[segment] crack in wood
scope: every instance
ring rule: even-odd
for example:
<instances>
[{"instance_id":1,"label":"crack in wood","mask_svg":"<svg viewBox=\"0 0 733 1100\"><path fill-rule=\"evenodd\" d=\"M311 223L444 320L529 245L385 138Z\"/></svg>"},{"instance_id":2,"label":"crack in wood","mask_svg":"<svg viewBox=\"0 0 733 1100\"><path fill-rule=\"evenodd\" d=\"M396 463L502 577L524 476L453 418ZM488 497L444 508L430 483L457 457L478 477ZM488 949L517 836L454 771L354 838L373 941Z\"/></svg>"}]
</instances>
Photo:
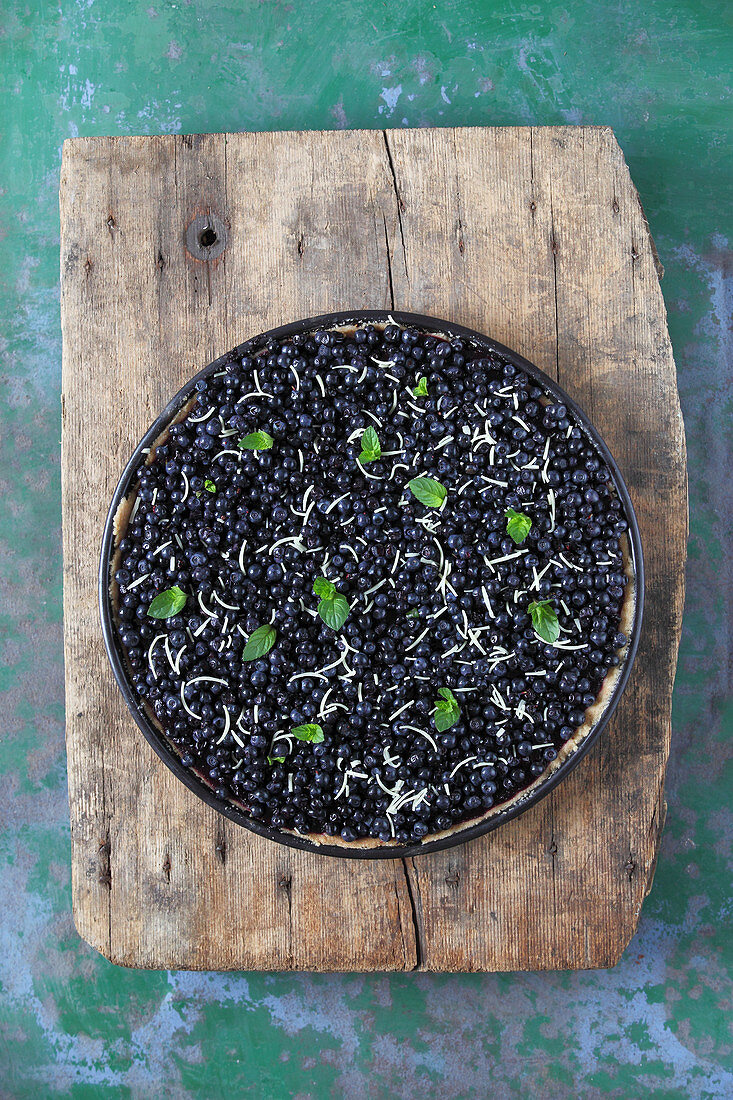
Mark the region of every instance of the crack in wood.
<instances>
[{"instance_id":1,"label":"crack in wood","mask_svg":"<svg viewBox=\"0 0 733 1100\"><path fill-rule=\"evenodd\" d=\"M657 276L660 282L664 275L664 268L659 257L655 241L650 230L647 217L639 194L631 182L646 233L646 239L649 243L651 249L652 257Z\"/></svg>"},{"instance_id":2,"label":"crack in wood","mask_svg":"<svg viewBox=\"0 0 733 1100\"><path fill-rule=\"evenodd\" d=\"M554 218L554 209L552 191L550 186L550 220L551 224L550 237L550 244L552 256L553 283L554 299L554 313L556 345L556 370L555 377L556 381L560 382L559 359L560 330L559 321L558 288L557 255L558 249L555 235Z\"/></svg>"},{"instance_id":3,"label":"crack in wood","mask_svg":"<svg viewBox=\"0 0 733 1100\"><path fill-rule=\"evenodd\" d=\"M645 898L651 890L653 882L659 854L667 810L667 806L664 796L664 787L663 782L660 786L658 798L650 826L649 833L652 838L652 856L649 866L644 891Z\"/></svg>"},{"instance_id":4,"label":"crack in wood","mask_svg":"<svg viewBox=\"0 0 733 1100\"><path fill-rule=\"evenodd\" d=\"M395 310L395 301L392 268L389 237L386 220L386 216L383 215L387 265L388 283L391 309Z\"/></svg>"},{"instance_id":5,"label":"crack in wood","mask_svg":"<svg viewBox=\"0 0 733 1100\"><path fill-rule=\"evenodd\" d=\"M170 857L170 854L166 851L162 867L163 875L165 879L166 883L170 883L171 871L172 865Z\"/></svg>"},{"instance_id":6,"label":"crack in wood","mask_svg":"<svg viewBox=\"0 0 733 1100\"><path fill-rule=\"evenodd\" d=\"M226 221L227 237L232 228L231 213L232 208L229 199L229 161L228 138L225 133L223 140L223 190L224 206L223 217ZM229 302L230 298L229 289L230 281L228 277L229 273L226 250L221 258L222 268L222 280L224 285L223 304L225 331L229 331Z\"/></svg>"},{"instance_id":7,"label":"crack in wood","mask_svg":"<svg viewBox=\"0 0 733 1100\"><path fill-rule=\"evenodd\" d=\"M104 764L104 741L100 742L101 770L101 818L105 822L103 839L100 844L98 856L99 876L99 882L108 888L104 893L104 903L106 907L107 942L106 947L106 954L109 959L112 955L112 897L111 848L110 823L111 815L108 809L107 782L107 776Z\"/></svg>"},{"instance_id":8,"label":"crack in wood","mask_svg":"<svg viewBox=\"0 0 733 1100\"><path fill-rule=\"evenodd\" d=\"M408 858L402 858L401 861L405 878L405 882L410 906L415 945L415 954L416 962L412 969L417 970L421 969L425 961L424 938L422 915L422 906L417 875L414 866L414 861ZM413 883L411 870L415 877Z\"/></svg>"},{"instance_id":9,"label":"crack in wood","mask_svg":"<svg viewBox=\"0 0 733 1100\"><path fill-rule=\"evenodd\" d=\"M284 892L287 901L288 919L288 955L292 966L293 950L292 941L293 937L292 920L292 873L289 871L281 871L278 876L278 890Z\"/></svg>"},{"instance_id":10,"label":"crack in wood","mask_svg":"<svg viewBox=\"0 0 733 1100\"><path fill-rule=\"evenodd\" d=\"M110 835L108 829L105 834L104 838L99 842L97 866L98 866L98 882L106 886L111 890L111 865L110 861L111 853Z\"/></svg>"},{"instance_id":11,"label":"crack in wood","mask_svg":"<svg viewBox=\"0 0 733 1100\"><path fill-rule=\"evenodd\" d=\"M397 205L397 212L400 234L405 272L405 277L409 284L409 275L407 261L407 256L402 215L406 208L399 191L395 166L386 130L382 132Z\"/></svg>"},{"instance_id":12,"label":"crack in wood","mask_svg":"<svg viewBox=\"0 0 733 1100\"><path fill-rule=\"evenodd\" d=\"M529 135L530 161L530 176L532 197L529 202L529 208L532 215L532 220L534 224L537 206L534 196L534 137L532 128L530 128Z\"/></svg>"},{"instance_id":13,"label":"crack in wood","mask_svg":"<svg viewBox=\"0 0 733 1100\"><path fill-rule=\"evenodd\" d=\"M558 942L558 873L559 869L557 857L558 847L555 837L555 830L556 826L553 801L550 797L547 807L550 827L550 842L546 851L550 859L551 875L552 920L547 932L550 950L554 956L557 952Z\"/></svg>"},{"instance_id":14,"label":"crack in wood","mask_svg":"<svg viewBox=\"0 0 733 1100\"><path fill-rule=\"evenodd\" d=\"M455 138L452 140L452 147L455 172L456 199L457 213L457 241L459 253L463 255L465 251L465 241L463 233L464 226L462 216L462 201L460 183L460 175Z\"/></svg>"}]
</instances>

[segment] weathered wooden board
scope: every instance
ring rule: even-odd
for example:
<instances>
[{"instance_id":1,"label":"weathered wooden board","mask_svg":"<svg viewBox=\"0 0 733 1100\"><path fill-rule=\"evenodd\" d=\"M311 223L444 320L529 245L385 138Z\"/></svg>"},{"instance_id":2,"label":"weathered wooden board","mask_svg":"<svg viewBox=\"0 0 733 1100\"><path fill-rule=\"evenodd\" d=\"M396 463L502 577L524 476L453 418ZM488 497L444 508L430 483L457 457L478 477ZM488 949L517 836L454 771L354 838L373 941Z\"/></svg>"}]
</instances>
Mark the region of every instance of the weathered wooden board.
<instances>
[{"instance_id":1,"label":"weathered wooden board","mask_svg":"<svg viewBox=\"0 0 733 1100\"><path fill-rule=\"evenodd\" d=\"M670 737L670 699L681 620L686 526L684 440L654 245L621 152L609 128L569 128L369 131L75 139L65 144L61 188L64 367L63 472L67 726L75 920L82 937L116 963L137 967L340 970L502 970L612 966L630 939L651 881L664 813L663 782ZM634 674L612 725L571 777L541 804L490 836L444 853L404 861L352 862L298 852L267 842L222 819L177 782L145 742L124 707L105 657L96 607L96 566L103 519L115 482L136 441L177 388L205 363L260 330L333 309L394 307L464 322L517 349L554 377L582 404L609 443L629 484L641 525L648 577L645 625ZM227 245L218 257L197 258L186 249L187 227L198 217L216 218Z\"/></svg>"}]
</instances>

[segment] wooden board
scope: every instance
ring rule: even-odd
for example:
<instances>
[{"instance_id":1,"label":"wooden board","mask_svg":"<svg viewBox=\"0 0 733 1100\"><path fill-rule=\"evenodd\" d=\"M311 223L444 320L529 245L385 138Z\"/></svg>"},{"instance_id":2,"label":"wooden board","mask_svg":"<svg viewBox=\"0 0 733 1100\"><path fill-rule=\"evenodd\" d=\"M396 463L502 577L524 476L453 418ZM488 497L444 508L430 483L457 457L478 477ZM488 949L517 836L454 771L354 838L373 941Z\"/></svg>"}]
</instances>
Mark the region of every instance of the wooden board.
<instances>
[{"instance_id":1,"label":"wooden board","mask_svg":"<svg viewBox=\"0 0 733 1100\"><path fill-rule=\"evenodd\" d=\"M64 148L61 186L63 367L63 490L67 731L75 919L81 935L108 958L123 965L151 968L476 971L613 966L629 941L651 882L664 815L663 782L670 737L670 698L681 622L686 525L686 490L683 433L654 245L621 152L610 129L562 127L368 131L73 139ZM611 726L573 775L537 807L487 837L442 853L403 861L352 862L299 852L259 839L202 804L158 760L127 713L105 657L96 607L96 567L103 521L114 485L137 440L179 386L207 362L262 329L330 310L391 307L444 317L486 332L534 361L579 400L609 444L629 485L641 526L647 569L647 606L642 640L631 681ZM227 243L220 255L202 259L188 226L198 217L214 220Z\"/></svg>"}]
</instances>

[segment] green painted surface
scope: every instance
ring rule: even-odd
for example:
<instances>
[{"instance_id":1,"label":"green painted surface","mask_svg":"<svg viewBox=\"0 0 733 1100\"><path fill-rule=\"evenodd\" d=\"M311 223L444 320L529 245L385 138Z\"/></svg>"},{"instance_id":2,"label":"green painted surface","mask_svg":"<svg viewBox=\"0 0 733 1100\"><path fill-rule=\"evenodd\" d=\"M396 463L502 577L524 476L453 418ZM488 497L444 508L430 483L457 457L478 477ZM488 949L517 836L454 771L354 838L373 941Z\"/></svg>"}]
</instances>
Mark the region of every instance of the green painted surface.
<instances>
[{"instance_id":1,"label":"green painted surface","mask_svg":"<svg viewBox=\"0 0 733 1100\"><path fill-rule=\"evenodd\" d=\"M1 859L0 898L0 1095L10 1097L392 1097L731 1097L733 1093L729 928L731 812L724 756L733 728L730 669L731 427L729 232L731 161L729 135L733 39L725 0L522 3L314 0L309 3L61 0L58 7L6 1L0 17L4 93L0 102L2 408L0 541ZM689 440L692 525L687 616L676 693L668 820L656 881L631 948L613 972L466 977L139 973L116 969L78 941L71 919L62 695L59 470L58 174L61 142L66 136L255 129L565 122L610 123L623 146L666 269L664 288Z\"/></svg>"}]
</instances>

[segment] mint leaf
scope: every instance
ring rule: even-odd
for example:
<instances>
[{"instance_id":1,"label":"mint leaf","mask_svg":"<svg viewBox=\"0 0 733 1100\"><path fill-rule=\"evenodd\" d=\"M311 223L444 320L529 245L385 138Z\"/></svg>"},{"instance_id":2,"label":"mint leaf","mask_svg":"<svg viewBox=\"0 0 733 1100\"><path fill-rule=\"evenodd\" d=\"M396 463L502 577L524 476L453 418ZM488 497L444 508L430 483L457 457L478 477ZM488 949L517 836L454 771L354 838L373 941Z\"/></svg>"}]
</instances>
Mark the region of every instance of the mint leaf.
<instances>
[{"instance_id":1,"label":"mint leaf","mask_svg":"<svg viewBox=\"0 0 733 1100\"><path fill-rule=\"evenodd\" d=\"M322 620L333 630L340 630L349 614L350 606L345 597L339 593L334 585L324 577L317 577L313 584L313 592L321 598L317 610Z\"/></svg>"},{"instance_id":2,"label":"mint leaf","mask_svg":"<svg viewBox=\"0 0 733 1100\"><path fill-rule=\"evenodd\" d=\"M422 396L428 396L427 380L425 376L421 376L417 385L413 390L413 395L417 397Z\"/></svg>"},{"instance_id":3,"label":"mint leaf","mask_svg":"<svg viewBox=\"0 0 733 1100\"><path fill-rule=\"evenodd\" d=\"M324 741L324 735L322 727L316 723L308 723L297 726L290 731L297 739L308 742L315 743L320 743Z\"/></svg>"},{"instance_id":4,"label":"mint leaf","mask_svg":"<svg viewBox=\"0 0 733 1100\"><path fill-rule=\"evenodd\" d=\"M268 624L260 626L253 631L248 640L242 653L242 660L248 662L259 658L265 655L271 650L275 643L277 635L275 628Z\"/></svg>"},{"instance_id":5,"label":"mint leaf","mask_svg":"<svg viewBox=\"0 0 733 1100\"><path fill-rule=\"evenodd\" d=\"M507 519L506 529L507 533L512 539L516 545L520 545L526 538L532 526L532 519L524 513L518 512L511 508L506 508L505 515Z\"/></svg>"},{"instance_id":6,"label":"mint leaf","mask_svg":"<svg viewBox=\"0 0 733 1100\"><path fill-rule=\"evenodd\" d=\"M381 445L375 429L370 425L363 432L361 438L361 453L358 458L361 463L376 461L381 458Z\"/></svg>"},{"instance_id":7,"label":"mint leaf","mask_svg":"<svg viewBox=\"0 0 733 1100\"><path fill-rule=\"evenodd\" d=\"M434 723L438 732L444 732L460 721L461 713L459 705L451 689L447 688L440 688L437 694L442 697L434 702Z\"/></svg>"},{"instance_id":8,"label":"mint leaf","mask_svg":"<svg viewBox=\"0 0 733 1100\"><path fill-rule=\"evenodd\" d=\"M320 601L318 607L318 613L323 621L332 629L336 631L340 630L349 614L350 610L350 605L343 595L338 594Z\"/></svg>"},{"instance_id":9,"label":"mint leaf","mask_svg":"<svg viewBox=\"0 0 733 1100\"><path fill-rule=\"evenodd\" d=\"M268 450L272 448L274 441L273 437L264 431L259 430L245 436L239 440L238 445L239 449L262 450Z\"/></svg>"},{"instance_id":10,"label":"mint leaf","mask_svg":"<svg viewBox=\"0 0 733 1100\"><path fill-rule=\"evenodd\" d=\"M535 631L543 640L552 645L557 641L560 631L558 617L549 600L539 601L534 601L529 604L528 609Z\"/></svg>"},{"instance_id":11,"label":"mint leaf","mask_svg":"<svg viewBox=\"0 0 733 1100\"><path fill-rule=\"evenodd\" d=\"M408 485L412 493L417 499L421 503L427 507L438 508L442 505L447 496L447 489L438 481L429 477L419 477L411 480Z\"/></svg>"},{"instance_id":12,"label":"mint leaf","mask_svg":"<svg viewBox=\"0 0 733 1100\"><path fill-rule=\"evenodd\" d=\"M216 486L213 480L207 478L204 483L204 487L208 492L212 493L216 493Z\"/></svg>"},{"instance_id":13,"label":"mint leaf","mask_svg":"<svg viewBox=\"0 0 733 1100\"><path fill-rule=\"evenodd\" d=\"M278 756L274 757L268 756L267 761L269 765L273 765L276 763L285 763L285 756Z\"/></svg>"},{"instance_id":14,"label":"mint leaf","mask_svg":"<svg viewBox=\"0 0 733 1100\"><path fill-rule=\"evenodd\" d=\"M411 620L418 618L420 613L418 609L416 607L407 613L406 618Z\"/></svg>"},{"instance_id":15,"label":"mint leaf","mask_svg":"<svg viewBox=\"0 0 733 1100\"><path fill-rule=\"evenodd\" d=\"M166 619L179 613L186 604L187 596L177 585L169 589L159 593L154 597L147 611L147 616L157 619Z\"/></svg>"}]
</instances>

